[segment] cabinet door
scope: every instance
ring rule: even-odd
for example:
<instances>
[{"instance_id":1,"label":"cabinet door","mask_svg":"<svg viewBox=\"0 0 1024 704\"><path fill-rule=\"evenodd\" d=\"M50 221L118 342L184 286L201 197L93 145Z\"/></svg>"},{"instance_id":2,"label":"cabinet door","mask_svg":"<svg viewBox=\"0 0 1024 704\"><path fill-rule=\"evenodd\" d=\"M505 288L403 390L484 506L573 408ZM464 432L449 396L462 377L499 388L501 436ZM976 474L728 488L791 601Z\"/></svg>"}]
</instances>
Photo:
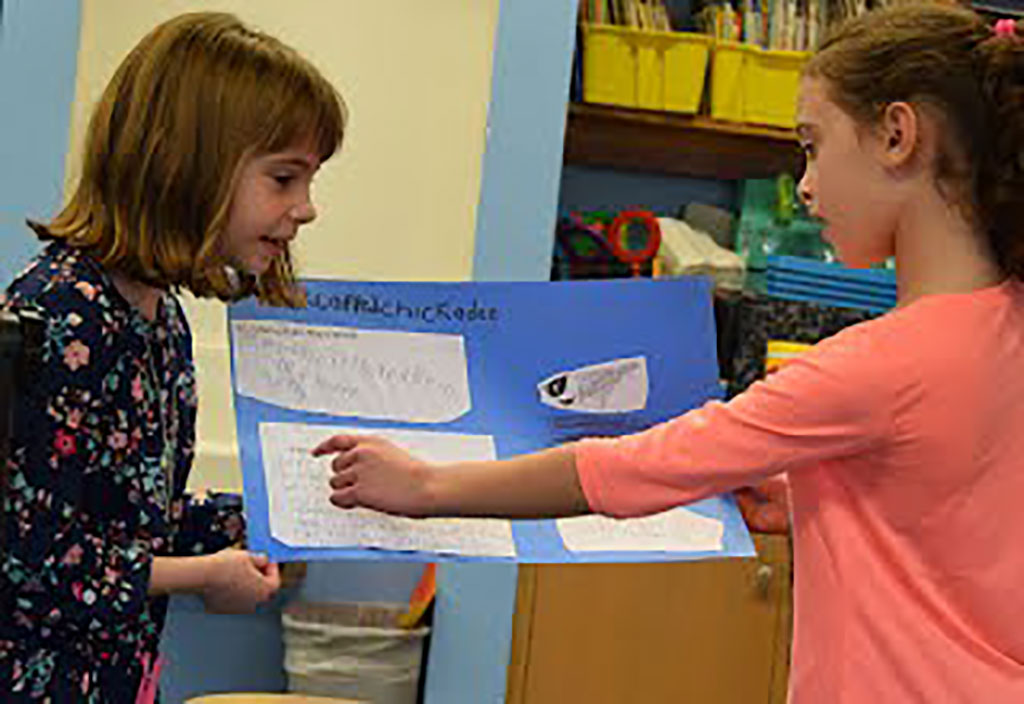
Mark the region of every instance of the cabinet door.
<instances>
[{"instance_id":1,"label":"cabinet door","mask_svg":"<svg viewBox=\"0 0 1024 704\"><path fill-rule=\"evenodd\" d=\"M618 704L676 702L703 704L781 704L785 703L791 616L789 542L785 536L755 536L760 558L676 563L521 566L509 674L507 704Z\"/></svg>"}]
</instances>

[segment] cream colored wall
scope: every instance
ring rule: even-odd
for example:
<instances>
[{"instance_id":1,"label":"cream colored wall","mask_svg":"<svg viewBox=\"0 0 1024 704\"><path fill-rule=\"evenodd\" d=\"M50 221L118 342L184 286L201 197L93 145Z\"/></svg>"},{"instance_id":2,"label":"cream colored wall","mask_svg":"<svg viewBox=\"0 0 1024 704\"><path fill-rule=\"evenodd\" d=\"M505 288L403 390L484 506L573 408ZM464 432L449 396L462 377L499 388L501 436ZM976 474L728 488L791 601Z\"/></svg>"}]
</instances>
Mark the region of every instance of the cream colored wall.
<instances>
[{"instance_id":1,"label":"cream colored wall","mask_svg":"<svg viewBox=\"0 0 1024 704\"><path fill-rule=\"evenodd\" d=\"M205 9L226 10L293 45L310 58L341 91L352 116L342 153L326 164L316 182L315 197L321 217L302 232L296 252L303 276L388 280L464 280L471 279L475 228L490 87L493 45L498 13L498 0L213 0L206 2L183 0L83 0L82 34L68 165L69 184L76 174L81 140L90 110L119 61L152 26L181 12ZM224 309L219 303L188 300L200 383L199 456L191 484L213 488L239 488Z\"/></svg>"}]
</instances>

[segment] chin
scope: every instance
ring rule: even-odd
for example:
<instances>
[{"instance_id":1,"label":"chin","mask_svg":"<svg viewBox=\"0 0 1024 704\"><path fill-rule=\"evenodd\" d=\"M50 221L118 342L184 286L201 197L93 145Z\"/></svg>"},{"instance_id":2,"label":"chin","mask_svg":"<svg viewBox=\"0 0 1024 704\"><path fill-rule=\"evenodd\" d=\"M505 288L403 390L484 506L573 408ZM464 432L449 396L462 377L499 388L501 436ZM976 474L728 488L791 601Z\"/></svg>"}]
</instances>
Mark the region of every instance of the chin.
<instances>
[{"instance_id":1,"label":"chin","mask_svg":"<svg viewBox=\"0 0 1024 704\"><path fill-rule=\"evenodd\" d=\"M870 265L862 253L852 251L845 249L840 246L833 244L835 251L837 260L843 265L850 268L865 268Z\"/></svg>"},{"instance_id":2,"label":"chin","mask_svg":"<svg viewBox=\"0 0 1024 704\"><path fill-rule=\"evenodd\" d=\"M249 261L241 262L240 269L251 276L260 276L268 272L273 264L272 260L261 257L256 257Z\"/></svg>"},{"instance_id":3,"label":"chin","mask_svg":"<svg viewBox=\"0 0 1024 704\"><path fill-rule=\"evenodd\" d=\"M866 269L883 263L888 259L888 255L884 256L880 255L874 255L862 252L857 252L849 253L838 250L837 257L841 263L850 268L861 269Z\"/></svg>"},{"instance_id":4,"label":"chin","mask_svg":"<svg viewBox=\"0 0 1024 704\"><path fill-rule=\"evenodd\" d=\"M865 247L864 245L869 243L857 240L852 242L844 242L844 238L825 235L824 239L831 244L839 261L844 265L851 268L861 269L868 268L883 263L890 257L891 253L883 252L876 248Z\"/></svg>"},{"instance_id":5,"label":"chin","mask_svg":"<svg viewBox=\"0 0 1024 704\"><path fill-rule=\"evenodd\" d=\"M854 256L850 256L842 254L839 254L837 258L846 268L859 269L869 268L870 264L862 258Z\"/></svg>"}]
</instances>

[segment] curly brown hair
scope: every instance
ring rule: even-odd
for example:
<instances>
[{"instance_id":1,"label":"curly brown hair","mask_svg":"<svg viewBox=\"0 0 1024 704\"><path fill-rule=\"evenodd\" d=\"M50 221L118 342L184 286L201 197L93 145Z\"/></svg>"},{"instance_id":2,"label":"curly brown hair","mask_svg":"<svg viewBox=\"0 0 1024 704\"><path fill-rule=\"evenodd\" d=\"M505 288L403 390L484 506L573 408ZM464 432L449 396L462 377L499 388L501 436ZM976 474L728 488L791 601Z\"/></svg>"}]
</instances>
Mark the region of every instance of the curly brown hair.
<instances>
[{"instance_id":1,"label":"curly brown hair","mask_svg":"<svg viewBox=\"0 0 1024 704\"><path fill-rule=\"evenodd\" d=\"M63 209L50 223L29 223L42 239L61 239L92 254L104 267L159 288L186 289L198 296L230 300L256 293L269 304L302 306L304 294L296 284L291 258L286 252L259 278L233 276L218 251L240 167L251 156L283 150L310 138L324 161L341 146L347 113L340 95L315 67L279 40L245 26L231 13L201 12L180 15L156 27L124 58L96 106L86 134L81 178Z\"/></svg>"},{"instance_id":2,"label":"curly brown hair","mask_svg":"<svg viewBox=\"0 0 1024 704\"><path fill-rule=\"evenodd\" d=\"M945 193L953 197L988 238L998 263L1008 274L1024 277L1024 219L1019 215L1024 193L1024 33L1017 22L1017 35L998 34L981 16L966 8L939 2L910 2L871 12L844 22L832 30L806 68L806 75L825 79L832 99L862 125L875 125L887 104L899 101L932 108L940 116L943 137L936 163L936 176Z\"/></svg>"}]
</instances>

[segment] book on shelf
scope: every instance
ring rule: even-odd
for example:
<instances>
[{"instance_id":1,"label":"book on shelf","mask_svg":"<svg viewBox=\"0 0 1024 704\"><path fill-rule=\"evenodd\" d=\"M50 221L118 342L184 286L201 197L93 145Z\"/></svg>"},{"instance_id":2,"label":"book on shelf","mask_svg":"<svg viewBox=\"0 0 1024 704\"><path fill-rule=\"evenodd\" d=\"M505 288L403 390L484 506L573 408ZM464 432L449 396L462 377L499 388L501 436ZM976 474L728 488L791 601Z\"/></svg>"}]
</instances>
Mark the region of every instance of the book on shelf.
<instances>
[{"instance_id":1,"label":"book on shelf","mask_svg":"<svg viewBox=\"0 0 1024 704\"><path fill-rule=\"evenodd\" d=\"M581 19L585 22L595 24L609 24L650 31L673 31L666 0L584 0L580 5Z\"/></svg>"}]
</instances>

